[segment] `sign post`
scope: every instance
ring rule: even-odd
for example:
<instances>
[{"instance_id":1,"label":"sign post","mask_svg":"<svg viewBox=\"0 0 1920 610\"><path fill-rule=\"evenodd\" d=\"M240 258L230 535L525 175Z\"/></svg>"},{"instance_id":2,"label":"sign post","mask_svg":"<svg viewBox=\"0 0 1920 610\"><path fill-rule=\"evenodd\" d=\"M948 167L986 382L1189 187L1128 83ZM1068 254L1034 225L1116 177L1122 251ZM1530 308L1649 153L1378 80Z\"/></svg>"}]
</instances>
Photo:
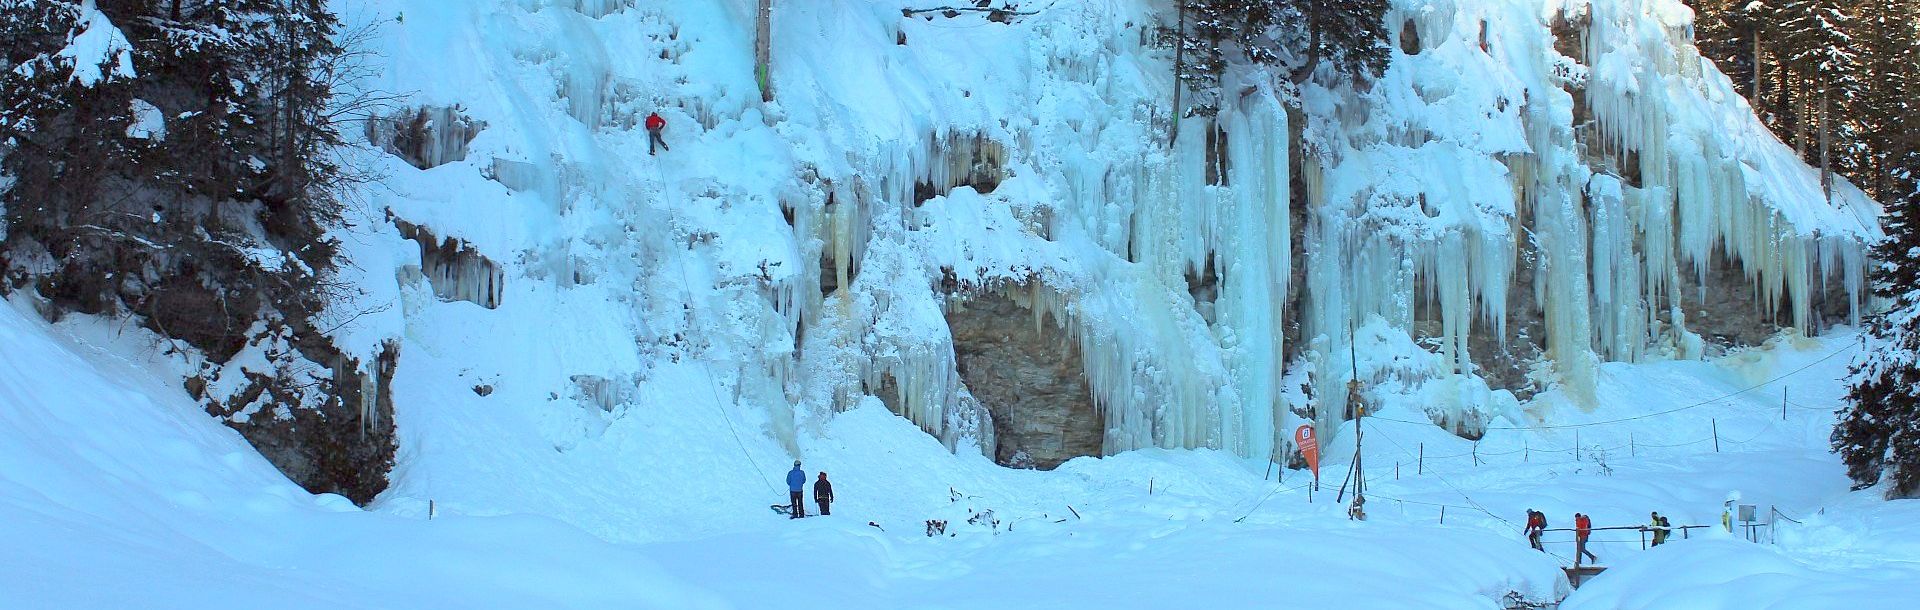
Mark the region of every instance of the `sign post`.
<instances>
[{"instance_id":1,"label":"sign post","mask_svg":"<svg viewBox=\"0 0 1920 610\"><path fill-rule=\"evenodd\" d=\"M1311 424L1303 424L1295 430L1295 443L1314 475L1314 482L1313 487L1317 490L1319 479L1319 453L1317 439Z\"/></svg>"}]
</instances>

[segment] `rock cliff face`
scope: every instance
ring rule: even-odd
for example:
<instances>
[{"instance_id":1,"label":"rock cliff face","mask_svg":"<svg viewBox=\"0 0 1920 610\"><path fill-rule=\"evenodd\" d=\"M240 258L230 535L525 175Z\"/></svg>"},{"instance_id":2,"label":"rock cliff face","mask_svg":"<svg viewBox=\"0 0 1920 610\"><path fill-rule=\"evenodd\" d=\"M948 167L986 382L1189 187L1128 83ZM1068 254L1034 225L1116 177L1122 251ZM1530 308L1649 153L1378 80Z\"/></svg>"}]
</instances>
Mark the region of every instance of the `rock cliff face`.
<instances>
[{"instance_id":1,"label":"rock cliff face","mask_svg":"<svg viewBox=\"0 0 1920 610\"><path fill-rule=\"evenodd\" d=\"M1085 378L1080 348L1054 320L1040 316L1000 292L986 292L969 299L962 305L949 308L945 318L952 331L958 373L968 389L990 415L995 433L994 460L1006 466L1050 469L1073 457L1101 455L1105 425Z\"/></svg>"}]
</instances>

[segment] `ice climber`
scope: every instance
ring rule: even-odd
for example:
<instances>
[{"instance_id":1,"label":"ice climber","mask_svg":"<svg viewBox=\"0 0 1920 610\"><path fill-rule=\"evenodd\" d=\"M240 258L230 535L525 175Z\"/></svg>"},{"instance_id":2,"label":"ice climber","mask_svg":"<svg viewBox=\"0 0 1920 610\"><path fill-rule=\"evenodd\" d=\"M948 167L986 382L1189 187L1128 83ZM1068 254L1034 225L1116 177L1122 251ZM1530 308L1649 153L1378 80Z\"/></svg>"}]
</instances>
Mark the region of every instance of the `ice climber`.
<instances>
[{"instance_id":1,"label":"ice climber","mask_svg":"<svg viewBox=\"0 0 1920 610\"><path fill-rule=\"evenodd\" d=\"M801 461L796 460L792 468L787 475L787 482L790 493L790 507L789 514L791 519L797 519L805 516L803 498L803 491L806 480L804 472L801 467Z\"/></svg>"},{"instance_id":2,"label":"ice climber","mask_svg":"<svg viewBox=\"0 0 1920 610\"><path fill-rule=\"evenodd\" d=\"M1574 559L1576 568L1581 565L1583 556L1596 564L1599 558L1587 550L1587 542L1590 535L1592 526L1590 517L1581 513L1576 513L1574 517L1575 521L1575 535L1576 551Z\"/></svg>"},{"instance_id":3,"label":"ice climber","mask_svg":"<svg viewBox=\"0 0 1920 610\"><path fill-rule=\"evenodd\" d=\"M662 134L666 121L655 112L649 114L645 120L645 127L649 134L649 155L656 154L656 147L661 150L670 150L663 138Z\"/></svg>"},{"instance_id":4,"label":"ice climber","mask_svg":"<svg viewBox=\"0 0 1920 610\"><path fill-rule=\"evenodd\" d=\"M1544 513L1529 509L1527 523L1524 530L1532 547L1537 550L1545 551L1541 539L1543 533L1547 526Z\"/></svg>"},{"instance_id":5,"label":"ice climber","mask_svg":"<svg viewBox=\"0 0 1920 610\"><path fill-rule=\"evenodd\" d=\"M819 509L819 514L823 516L830 515L830 504L833 499L833 493L832 486L827 477L827 473L820 471L813 487L813 495Z\"/></svg>"}]
</instances>

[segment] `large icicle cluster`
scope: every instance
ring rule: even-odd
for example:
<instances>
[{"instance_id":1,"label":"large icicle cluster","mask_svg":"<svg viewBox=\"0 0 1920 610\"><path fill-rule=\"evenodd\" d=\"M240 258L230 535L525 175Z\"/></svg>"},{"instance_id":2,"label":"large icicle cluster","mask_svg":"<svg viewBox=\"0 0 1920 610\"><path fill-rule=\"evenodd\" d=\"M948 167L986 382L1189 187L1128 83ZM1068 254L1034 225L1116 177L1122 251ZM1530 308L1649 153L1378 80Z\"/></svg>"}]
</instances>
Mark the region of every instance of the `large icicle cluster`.
<instances>
[{"instance_id":1,"label":"large icicle cluster","mask_svg":"<svg viewBox=\"0 0 1920 610\"><path fill-rule=\"evenodd\" d=\"M1418 53L1399 57L1372 95L1308 92L1309 141L1330 142L1331 153L1304 169L1314 215L1309 233L1306 336L1316 342L1317 394L1334 396L1347 378L1345 333L1366 316L1381 316L1396 328L1413 330L1418 303L1438 309L1437 345L1453 374L1474 375L1477 367L1467 351L1471 335L1492 335L1502 347L1515 340L1542 340L1556 382L1580 397L1590 391L1595 361L1700 356L1703 340L1687 328L1681 300L1706 298L1707 268L1719 255L1741 266L1768 318L1808 334L1834 322L1813 315L1817 292L1837 283L1857 321L1863 242L1877 234L1875 205L1842 181L1830 197L1818 190L1818 177L1766 131L1728 84L1691 46L1687 12L1675 2L1468 2L1416 0L1396 3L1389 24L1405 21L1419 34ZM1539 310L1544 337L1510 336L1515 298ZM1682 272L1695 273L1701 294L1680 295ZM1438 420L1459 420L1466 415L1446 406L1428 408ZM1531 285L1533 294L1510 294L1518 280Z\"/></svg>"},{"instance_id":2,"label":"large icicle cluster","mask_svg":"<svg viewBox=\"0 0 1920 610\"><path fill-rule=\"evenodd\" d=\"M1861 310L1862 242L1877 236L1876 206L1844 181L1823 193L1818 175L1777 140L1687 40L1689 13L1675 0L1394 0L1388 17L1395 57L1379 81L1359 88L1330 75L1282 93L1271 75L1234 69L1225 75L1219 115L1173 118L1171 54L1154 33L1175 21L1160 1L1116 0L1058 3L1004 22L973 14L902 14L903 0L828 0L782 4L773 31L773 102L761 102L738 6L700 1L654 6L616 0L513 0L496 4L421 3L405 19L470 19L488 53L426 59L413 56L466 43L395 36L390 54L448 66L410 81L420 107L461 109L433 120L430 160L401 168L376 205L488 257L484 314L409 300L404 327L426 354L457 354L466 346L431 328L537 310L554 328L497 327L498 334L580 344L514 371L473 370L475 378L530 377L537 383L500 383L500 396L543 405L580 375L645 385L652 369L699 363L720 401L764 407L766 429L787 439L875 396L956 450L995 453L994 409L965 383L946 316L991 292L1033 312L1028 324L1077 348L1109 453L1145 447L1214 447L1254 458L1284 455L1294 425L1337 426L1349 378L1366 380L1379 406L1423 409L1436 423L1470 436L1495 417L1517 418L1524 393L1551 386L1589 394L1600 361L1701 357L1717 323L1698 314L1709 290L1748 290L1755 320L1812 334ZM649 157L638 119L658 110L673 150Z\"/></svg>"},{"instance_id":3,"label":"large icicle cluster","mask_svg":"<svg viewBox=\"0 0 1920 610\"><path fill-rule=\"evenodd\" d=\"M1108 421L1106 452L1151 446L1227 448L1251 456L1269 455L1290 408L1327 425L1347 416L1337 404L1315 409L1315 397L1340 396L1354 371L1375 383L1392 378L1456 389L1422 393L1429 416L1465 434L1509 410L1515 399L1482 377L1484 351L1538 344L1541 360L1509 363L1530 373L1527 383L1553 384L1587 397L1598 361L1701 356L1704 343L1682 313L1682 272L1705 291L1708 265L1719 255L1743 269L1765 317L1810 334L1826 323L1811 309L1819 291L1837 284L1857 316L1862 244L1876 233L1873 204L1843 182L1829 200L1810 171L1772 138L1686 38L1688 14L1669 0L1590 4L1580 2L1411 0L1396 3L1390 18L1421 36L1370 91L1309 85L1300 96L1301 138L1289 134L1288 112L1256 76L1225 89L1244 92L1212 120L1184 120L1172 147L1120 146L1136 154L1109 155L1119 137L1161 139L1153 119L1166 83L1113 78L1111 55L1154 56L1117 35L1088 50L1083 29L1065 42L1053 37L1071 14L1034 26L1033 53L1046 63L1029 84L1048 90L1035 105L1036 124L1004 134L1020 188L996 197L954 193L914 210L894 194L884 204L904 211L905 234L894 242L919 260L905 268L959 282L915 298L964 299L966 289L1021 291L1083 346L1089 382ZM891 353L922 355L875 374L892 376L904 414L951 441L956 421L979 443L983 419L951 371L951 347L936 330ZM1390 363L1349 346L1355 332L1377 321L1417 339L1437 356ZM1309 393L1288 393L1282 382L1289 323L1299 323ZM882 179L893 187L917 180L943 192L953 179L920 179L953 162L908 155L907 174ZM1306 227L1293 228L1290 157L1300 145ZM1180 289L1210 268L1220 277L1217 302L1199 303ZM1294 239L1303 240L1305 286L1291 286ZM1097 85L1073 108L1049 104L1077 86ZM1023 213L1048 219L1041 231L1017 222ZM935 157L968 151L938 146ZM946 408L970 410L955 420Z\"/></svg>"}]
</instances>

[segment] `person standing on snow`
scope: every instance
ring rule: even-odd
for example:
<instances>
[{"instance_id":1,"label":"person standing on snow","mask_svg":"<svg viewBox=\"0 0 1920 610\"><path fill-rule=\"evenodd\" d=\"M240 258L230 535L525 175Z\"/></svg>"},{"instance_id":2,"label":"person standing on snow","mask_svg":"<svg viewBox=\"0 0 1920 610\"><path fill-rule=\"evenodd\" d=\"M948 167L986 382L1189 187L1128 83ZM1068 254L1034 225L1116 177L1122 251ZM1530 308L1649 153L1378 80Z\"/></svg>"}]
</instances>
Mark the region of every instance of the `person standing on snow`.
<instances>
[{"instance_id":1,"label":"person standing on snow","mask_svg":"<svg viewBox=\"0 0 1920 610\"><path fill-rule=\"evenodd\" d=\"M655 148L663 150L670 150L663 138L662 134L666 121L655 112L649 114L645 120L645 127L649 134L649 155L656 154Z\"/></svg>"},{"instance_id":2,"label":"person standing on snow","mask_svg":"<svg viewBox=\"0 0 1920 610\"><path fill-rule=\"evenodd\" d=\"M1669 530L1668 525L1670 523L1666 518L1661 516L1656 512L1651 512L1651 523L1648 529L1652 531L1652 539L1651 546L1657 546L1665 542L1667 538Z\"/></svg>"},{"instance_id":3,"label":"person standing on snow","mask_svg":"<svg viewBox=\"0 0 1920 610\"><path fill-rule=\"evenodd\" d=\"M1586 549L1592 526L1590 517L1581 513L1575 513L1575 540L1576 544L1575 563L1576 568L1580 567L1583 556L1596 564L1599 558Z\"/></svg>"},{"instance_id":4,"label":"person standing on snow","mask_svg":"<svg viewBox=\"0 0 1920 610\"><path fill-rule=\"evenodd\" d=\"M1547 522L1542 512L1529 509L1527 523L1524 530L1533 549L1545 552L1541 539L1543 533L1547 526Z\"/></svg>"},{"instance_id":5,"label":"person standing on snow","mask_svg":"<svg viewBox=\"0 0 1920 610\"><path fill-rule=\"evenodd\" d=\"M830 515L830 504L833 498L832 486L827 477L827 473L820 471L813 487L813 494L819 509L819 514L823 516Z\"/></svg>"},{"instance_id":6,"label":"person standing on snow","mask_svg":"<svg viewBox=\"0 0 1920 610\"><path fill-rule=\"evenodd\" d=\"M801 462L797 459L787 475L787 481L790 492L790 507L789 514L791 519L797 519L805 516L803 498L803 491L806 480L804 472L801 467Z\"/></svg>"}]
</instances>

